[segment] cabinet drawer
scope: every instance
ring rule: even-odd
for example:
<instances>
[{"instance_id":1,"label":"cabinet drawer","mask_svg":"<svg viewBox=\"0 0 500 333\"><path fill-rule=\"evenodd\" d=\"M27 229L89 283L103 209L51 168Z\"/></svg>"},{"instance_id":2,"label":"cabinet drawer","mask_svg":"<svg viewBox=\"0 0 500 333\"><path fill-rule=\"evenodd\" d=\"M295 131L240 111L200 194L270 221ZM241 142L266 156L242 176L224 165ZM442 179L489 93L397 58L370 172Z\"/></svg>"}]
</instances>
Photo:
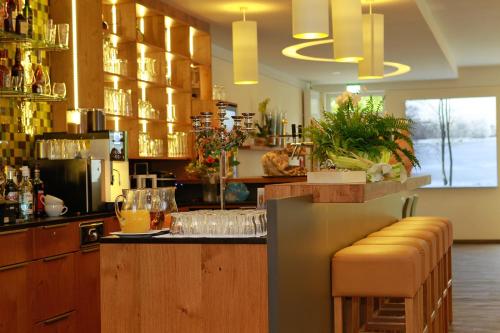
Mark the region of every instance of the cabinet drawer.
<instances>
[{"instance_id":1,"label":"cabinet drawer","mask_svg":"<svg viewBox=\"0 0 500 333\"><path fill-rule=\"evenodd\" d=\"M28 261L32 259L33 255L33 241L32 236L33 234L31 229L21 229L3 232L0 232L0 267Z\"/></svg>"},{"instance_id":2,"label":"cabinet drawer","mask_svg":"<svg viewBox=\"0 0 500 333\"><path fill-rule=\"evenodd\" d=\"M75 275L74 253L45 258L32 263L32 294L31 305L33 317L33 322L40 322L71 311L75 309L75 290L74 285Z\"/></svg>"},{"instance_id":3,"label":"cabinet drawer","mask_svg":"<svg viewBox=\"0 0 500 333\"><path fill-rule=\"evenodd\" d=\"M79 231L77 223L65 223L61 224L51 225L34 228L34 258L36 259L58 255L64 253L73 252L79 250Z\"/></svg>"},{"instance_id":4,"label":"cabinet drawer","mask_svg":"<svg viewBox=\"0 0 500 333\"><path fill-rule=\"evenodd\" d=\"M33 333L76 333L76 315L75 311L67 313L52 318L39 323L34 326ZM87 333L92 333L91 331Z\"/></svg>"},{"instance_id":5,"label":"cabinet drawer","mask_svg":"<svg viewBox=\"0 0 500 333\"><path fill-rule=\"evenodd\" d=\"M30 266L28 262L7 266L0 268L0 332L4 332L27 333L31 332L30 307L29 290L31 287L29 277L29 272Z\"/></svg>"}]
</instances>

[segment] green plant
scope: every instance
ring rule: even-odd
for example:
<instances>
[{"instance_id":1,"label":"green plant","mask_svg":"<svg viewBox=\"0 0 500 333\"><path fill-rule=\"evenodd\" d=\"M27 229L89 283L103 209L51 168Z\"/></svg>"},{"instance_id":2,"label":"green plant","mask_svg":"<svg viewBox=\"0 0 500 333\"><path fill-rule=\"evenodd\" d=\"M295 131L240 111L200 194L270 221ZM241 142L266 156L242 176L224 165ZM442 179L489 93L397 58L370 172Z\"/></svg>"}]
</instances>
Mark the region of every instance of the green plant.
<instances>
[{"instance_id":1,"label":"green plant","mask_svg":"<svg viewBox=\"0 0 500 333\"><path fill-rule=\"evenodd\" d=\"M267 113L267 107L270 101L270 98L266 98L261 102L259 104L258 110L260 115L260 119L259 123L256 123L257 131L255 134L256 137L259 137L264 138L269 136L272 134L272 130L273 120L271 115Z\"/></svg>"},{"instance_id":2,"label":"green plant","mask_svg":"<svg viewBox=\"0 0 500 333\"><path fill-rule=\"evenodd\" d=\"M377 163L388 163L391 155L399 162L403 162L403 156L407 158L413 167L421 165L411 149L402 147L398 142L406 142L409 147L414 147L410 136L412 121L405 118L400 118L387 114L381 114L383 102L375 103L373 97L369 99L365 106L358 106L358 97L345 93L337 99L338 109L333 112L325 112L322 120L313 122L311 126L307 128L305 133L315 144L315 156L321 161L325 161L333 156L343 156L352 158L368 160Z\"/></svg>"}]
</instances>

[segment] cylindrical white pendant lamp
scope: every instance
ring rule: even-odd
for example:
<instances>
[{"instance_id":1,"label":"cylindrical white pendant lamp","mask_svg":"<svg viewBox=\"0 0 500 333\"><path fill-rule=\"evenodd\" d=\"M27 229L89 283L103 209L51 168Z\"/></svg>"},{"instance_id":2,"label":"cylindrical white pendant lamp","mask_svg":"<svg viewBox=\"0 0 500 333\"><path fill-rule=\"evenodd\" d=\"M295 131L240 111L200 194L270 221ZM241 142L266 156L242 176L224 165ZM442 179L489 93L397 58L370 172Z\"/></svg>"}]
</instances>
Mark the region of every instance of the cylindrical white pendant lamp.
<instances>
[{"instance_id":1,"label":"cylindrical white pendant lamp","mask_svg":"<svg viewBox=\"0 0 500 333\"><path fill-rule=\"evenodd\" d=\"M378 79L384 78L384 16L381 14L373 14L371 13L363 15L363 39L364 59L359 63L358 74L358 78L361 80Z\"/></svg>"},{"instance_id":2,"label":"cylindrical white pendant lamp","mask_svg":"<svg viewBox=\"0 0 500 333\"><path fill-rule=\"evenodd\" d=\"M235 84L258 84L258 53L257 30L257 23L254 21L246 21L245 12L243 12L243 20L234 22L232 24L232 35L233 57L233 75Z\"/></svg>"},{"instance_id":3,"label":"cylindrical white pendant lamp","mask_svg":"<svg viewBox=\"0 0 500 333\"><path fill-rule=\"evenodd\" d=\"M334 59L337 61L355 63L363 59L363 45L362 22L362 13L361 0L332 0L331 3L334 46Z\"/></svg>"},{"instance_id":4,"label":"cylindrical white pendant lamp","mask_svg":"<svg viewBox=\"0 0 500 333\"><path fill-rule=\"evenodd\" d=\"M292 17L293 37L299 39L317 39L324 38L329 36L329 4L328 0L292 0Z\"/></svg>"}]
</instances>

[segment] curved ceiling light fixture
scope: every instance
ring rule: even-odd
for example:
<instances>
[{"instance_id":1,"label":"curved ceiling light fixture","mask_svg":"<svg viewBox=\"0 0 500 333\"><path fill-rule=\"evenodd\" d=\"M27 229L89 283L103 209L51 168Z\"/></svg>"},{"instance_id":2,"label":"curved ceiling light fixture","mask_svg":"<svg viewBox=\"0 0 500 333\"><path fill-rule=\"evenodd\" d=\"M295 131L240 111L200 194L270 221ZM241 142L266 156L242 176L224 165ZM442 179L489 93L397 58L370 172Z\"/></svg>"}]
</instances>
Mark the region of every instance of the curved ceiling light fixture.
<instances>
[{"instance_id":1,"label":"curved ceiling light fixture","mask_svg":"<svg viewBox=\"0 0 500 333\"><path fill-rule=\"evenodd\" d=\"M297 39L319 39L329 37L329 0L292 0L292 19L293 37Z\"/></svg>"},{"instance_id":2,"label":"curved ceiling light fixture","mask_svg":"<svg viewBox=\"0 0 500 333\"><path fill-rule=\"evenodd\" d=\"M347 63L344 61L339 61L335 59L331 58L327 58L311 56L305 55L298 52L309 47L333 43L334 39L325 39L323 40L311 41L297 44L289 46L282 50L282 54L288 57L301 60L313 61L322 62L328 62ZM384 74L383 78L392 77L402 75L407 73L411 71L411 67L407 65L393 62L384 61L384 66L389 67L395 69L390 72ZM355 64L359 61L350 61L349 63Z\"/></svg>"}]
</instances>

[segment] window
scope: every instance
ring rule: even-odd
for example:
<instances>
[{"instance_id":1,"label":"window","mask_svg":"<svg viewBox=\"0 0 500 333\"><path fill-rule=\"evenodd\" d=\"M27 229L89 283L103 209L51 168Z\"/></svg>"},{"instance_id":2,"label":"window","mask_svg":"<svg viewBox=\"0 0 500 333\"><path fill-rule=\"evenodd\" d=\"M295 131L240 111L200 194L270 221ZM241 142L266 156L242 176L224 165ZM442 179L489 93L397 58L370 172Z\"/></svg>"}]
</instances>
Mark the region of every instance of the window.
<instances>
[{"instance_id":1,"label":"window","mask_svg":"<svg viewBox=\"0 0 500 333\"><path fill-rule=\"evenodd\" d=\"M432 175L432 183L427 187L497 187L496 101L496 97L474 97L472 98L461 98L414 100L406 100L406 116L414 121L413 136L415 153L421 164L421 169L419 173Z\"/></svg>"}]
</instances>

